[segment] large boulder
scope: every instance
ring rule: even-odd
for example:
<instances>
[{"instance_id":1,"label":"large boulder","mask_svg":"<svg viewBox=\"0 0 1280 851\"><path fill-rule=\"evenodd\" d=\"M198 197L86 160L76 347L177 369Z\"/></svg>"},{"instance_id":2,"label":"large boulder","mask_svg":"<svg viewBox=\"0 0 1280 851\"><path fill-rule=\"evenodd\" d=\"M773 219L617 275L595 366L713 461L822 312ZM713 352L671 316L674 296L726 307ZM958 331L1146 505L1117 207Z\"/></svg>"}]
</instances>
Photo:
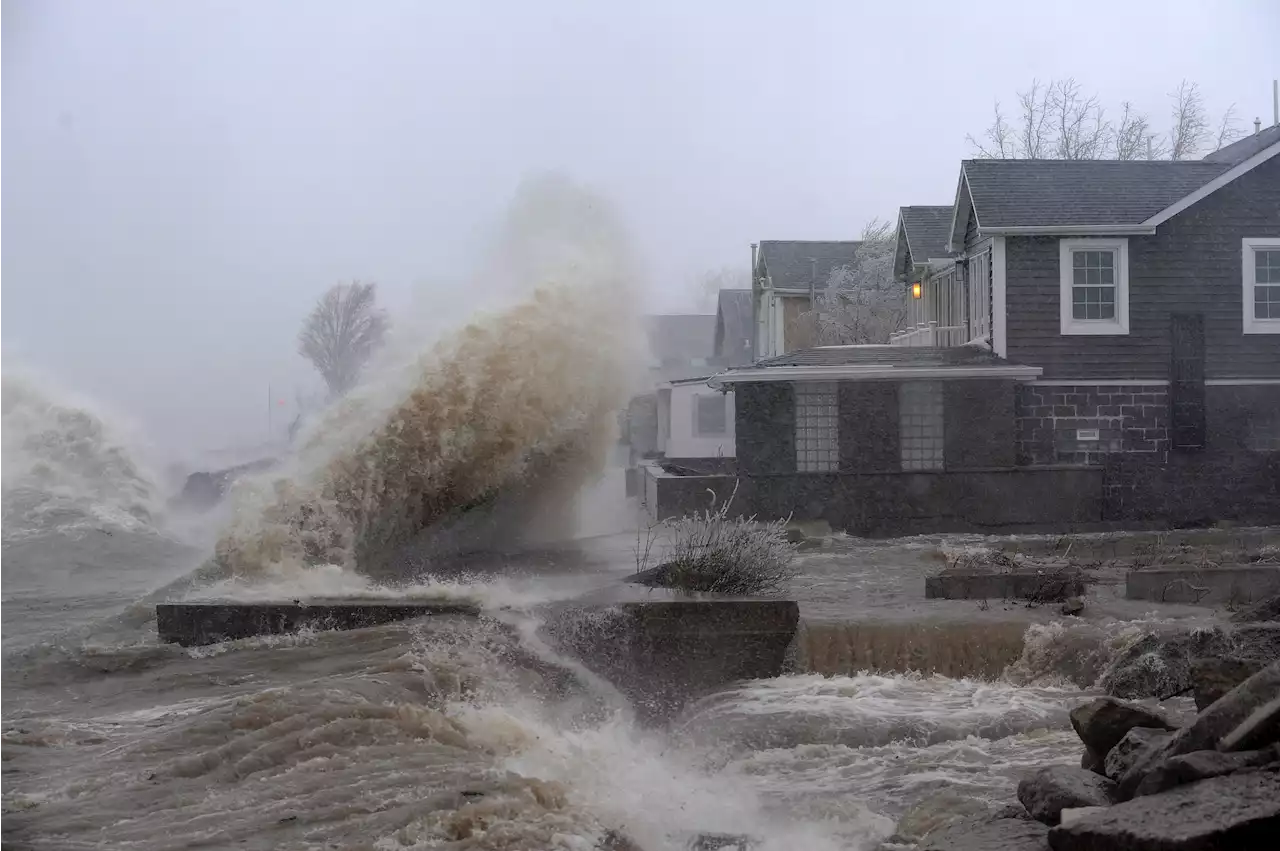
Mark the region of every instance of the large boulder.
<instances>
[{"instance_id":1,"label":"large boulder","mask_svg":"<svg viewBox=\"0 0 1280 851\"><path fill-rule=\"evenodd\" d=\"M988 805L979 799L944 788L919 800L909 807L899 819L894 835L906 843L915 843L931 833L951 823L962 820L982 819L989 814Z\"/></svg>"},{"instance_id":2,"label":"large boulder","mask_svg":"<svg viewBox=\"0 0 1280 851\"><path fill-rule=\"evenodd\" d=\"M1135 765L1146 763L1153 760L1155 754L1159 752L1172 736L1170 732L1141 727L1135 727L1129 731L1121 741L1108 752L1104 762L1106 775L1114 781L1119 782L1131 772Z\"/></svg>"},{"instance_id":3,"label":"large boulder","mask_svg":"<svg viewBox=\"0 0 1280 851\"><path fill-rule=\"evenodd\" d=\"M1192 659L1190 665L1190 678L1197 711L1201 711L1264 667L1267 662L1259 660L1252 660L1230 655Z\"/></svg>"},{"instance_id":4,"label":"large boulder","mask_svg":"<svg viewBox=\"0 0 1280 851\"><path fill-rule=\"evenodd\" d=\"M1256 709L1242 722L1218 742L1219 750L1227 752L1247 751L1254 748L1263 747L1280 742L1280 696L1277 696Z\"/></svg>"},{"instance_id":5,"label":"large boulder","mask_svg":"<svg viewBox=\"0 0 1280 851\"><path fill-rule=\"evenodd\" d=\"M1076 707L1070 713L1070 721L1075 731L1089 751L1103 759L1110 750L1132 729L1136 727L1170 730L1176 729L1162 714L1138 705L1124 702L1111 697L1102 697Z\"/></svg>"},{"instance_id":6,"label":"large boulder","mask_svg":"<svg viewBox=\"0 0 1280 851\"><path fill-rule=\"evenodd\" d=\"M1280 622L1244 624L1227 628L1175 628L1146 633L1125 647L1108 666L1099 682L1106 694L1127 699L1150 697L1164 698L1193 689L1192 659L1228 657L1264 665L1280 657Z\"/></svg>"},{"instance_id":7,"label":"large boulder","mask_svg":"<svg viewBox=\"0 0 1280 851\"><path fill-rule=\"evenodd\" d=\"M1038 821L1007 818L994 820L988 819L963 820L951 823L927 835L919 846L920 851L1010 851L1045 851L1048 827Z\"/></svg>"},{"instance_id":8,"label":"large boulder","mask_svg":"<svg viewBox=\"0 0 1280 851\"><path fill-rule=\"evenodd\" d=\"M1039 770L1033 775L1022 780L1017 786L1017 797L1030 815L1037 820L1051 826L1059 823L1061 811L1068 808L1107 806L1114 802L1115 783L1086 769L1069 766L1053 766Z\"/></svg>"},{"instance_id":9,"label":"large boulder","mask_svg":"<svg viewBox=\"0 0 1280 851\"><path fill-rule=\"evenodd\" d=\"M1280 774L1272 770L1256 770L1212 778L1089 813L1052 829L1048 836L1050 849L1057 851L1206 851L1210 849L1256 849L1273 848L1280 830ZM988 848L1001 847L993 842Z\"/></svg>"},{"instance_id":10,"label":"large boulder","mask_svg":"<svg viewBox=\"0 0 1280 851\"><path fill-rule=\"evenodd\" d=\"M1142 779L1135 791L1135 797L1157 794L1182 785L1265 765L1280 759L1280 747L1261 750L1227 753L1214 750L1198 751L1169 757L1158 762Z\"/></svg>"}]
</instances>

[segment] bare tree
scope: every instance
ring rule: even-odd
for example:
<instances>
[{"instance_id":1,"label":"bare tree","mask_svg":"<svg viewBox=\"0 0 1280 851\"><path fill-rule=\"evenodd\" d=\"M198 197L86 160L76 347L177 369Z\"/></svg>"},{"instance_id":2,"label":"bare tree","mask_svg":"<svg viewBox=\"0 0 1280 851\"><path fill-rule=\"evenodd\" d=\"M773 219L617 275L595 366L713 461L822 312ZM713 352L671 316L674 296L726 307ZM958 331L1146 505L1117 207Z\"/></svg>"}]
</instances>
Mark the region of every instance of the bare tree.
<instances>
[{"instance_id":1,"label":"bare tree","mask_svg":"<svg viewBox=\"0 0 1280 851\"><path fill-rule=\"evenodd\" d=\"M713 312L717 309L719 291L725 289L751 289L751 272L745 267L727 266L718 269L705 272L696 279L697 310Z\"/></svg>"},{"instance_id":2,"label":"bare tree","mask_svg":"<svg viewBox=\"0 0 1280 851\"><path fill-rule=\"evenodd\" d=\"M1098 159L1106 156L1111 140L1112 130L1104 115L1104 111L1098 95L1083 95L1079 85L1072 77L1062 81L1051 82L1047 88L1047 110L1054 128L1054 158L1075 160Z\"/></svg>"},{"instance_id":3,"label":"bare tree","mask_svg":"<svg viewBox=\"0 0 1280 851\"><path fill-rule=\"evenodd\" d=\"M805 342L811 345L834 345L886 343L891 333L902 329L906 315L905 293L892 274L897 230L893 223L876 219L864 227L853 263L832 270L827 287L815 309L801 318Z\"/></svg>"},{"instance_id":4,"label":"bare tree","mask_svg":"<svg viewBox=\"0 0 1280 851\"><path fill-rule=\"evenodd\" d=\"M1128 101L1123 103L1118 123L1110 122L1099 94L1086 94L1073 78L1043 82L1034 79L1028 89L1018 92L1019 113L1016 126L1010 126L997 101L993 123L983 132L982 142L969 135L967 140L979 158L1078 159L1189 159L1209 149L1217 150L1239 137L1234 106L1225 111L1216 135L1212 130L1203 98L1197 84L1184 80L1171 96L1174 102L1170 132L1166 135L1155 132L1150 118Z\"/></svg>"},{"instance_id":5,"label":"bare tree","mask_svg":"<svg viewBox=\"0 0 1280 851\"><path fill-rule=\"evenodd\" d=\"M388 328L387 314L376 307L376 284L355 281L350 284L335 284L321 297L303 323L298 340L300 354L312 362L321 375L333 396L343 395L355 384L363 367L384 339Z\"/></svg>"}]
</instances>

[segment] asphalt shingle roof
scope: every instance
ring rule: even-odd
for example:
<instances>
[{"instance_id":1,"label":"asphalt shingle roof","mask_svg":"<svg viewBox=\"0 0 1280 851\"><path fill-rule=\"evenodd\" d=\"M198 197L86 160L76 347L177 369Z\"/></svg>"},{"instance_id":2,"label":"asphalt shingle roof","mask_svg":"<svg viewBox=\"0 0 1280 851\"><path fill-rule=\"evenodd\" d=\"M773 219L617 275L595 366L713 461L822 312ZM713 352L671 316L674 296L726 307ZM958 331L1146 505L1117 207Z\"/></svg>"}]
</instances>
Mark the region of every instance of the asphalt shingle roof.
<instances>
[{"instance_id":1,"label":"asphalt shingle roof","mask_svg":"<svg viewBox=\"0 0 1280 851\"><path fill-rule=\"evenodd\" d=\"M1268 147L1280 141L1280 125L1273 125L1241 139L1214 152L1204 157L1202 161L1227 164L1233 166L1243 162Z\"/></svg>"},{"instance_id":2,"label":"asphalt shingle roof","mask_svg":"<svg viewBox=\"0 0 1280 851\"><path fill-rule=\"evenodd\" d=\"M833 270L853 264L860 241L761 241L760 246L761 257L775 288L788 289L808 289L812 283L819 289L825 288Z\"/></svg>"},{"instance_id":3,"label":"asphalt shingle roof","mask_svg":"<svg viewBox=\"0 0 1280 851\"><path fill-rule=\"evenodd\" d=\"M851 345L818 347L799 350L759 362L756 367L795 366L898 365L903 366L990 366L1008 364L1005 360L978 346L938 348L882 345Z\"/></svg>"},{"instance_id":4,"label":"asphalt shingle roof","mask_svg":"<svg viewBox=\"0 0 1280 851\"><path fill-rule=\"evenodd\" d=\"M753 354L753 324L752 291L747 289L723 289L719 291L715 328L714 347L715 356L732 365L751 362Z\"/></svg>"},{"instance_id":5,"label":"asphalt shingle roof","mask_svg":"<svg viewBox=\"0 0 1280 851\"><path fill-rule=\"evenodd\" d=\"M905 206L900 208L900 214L914 263L922 264L931 259L944 258L948 254L946 250L952 222L953 208L950 204L943 206Z\"/></svg>"},{"instance_id":6,"label":"asphalt shingle roof","mask_svg":"<svg viewBox=\"0 0 1280 851\"><path fill-rule=\"evenodd\" d=\"M1079 225L1128 225L1142 222L1191 193L1229 169L1229 164L1201 161L1007 160L966 160L963 167L980 225L984 228Z\"/></svg>"}]
</instances>

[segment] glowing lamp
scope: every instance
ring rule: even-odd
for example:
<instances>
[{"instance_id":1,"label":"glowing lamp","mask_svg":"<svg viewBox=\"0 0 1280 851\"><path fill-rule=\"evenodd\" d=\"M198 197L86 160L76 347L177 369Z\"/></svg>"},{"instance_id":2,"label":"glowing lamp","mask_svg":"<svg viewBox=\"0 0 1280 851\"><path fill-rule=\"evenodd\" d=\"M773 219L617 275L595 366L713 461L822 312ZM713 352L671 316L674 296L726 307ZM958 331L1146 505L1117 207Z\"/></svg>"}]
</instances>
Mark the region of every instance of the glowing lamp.
<instances>
[{"instance_id":1,"label":"glowing lamp","mask_svg":"<svg viewBox=\"0 0 1280 851\"><path fill-rule=\"evenodd\" d=\"M917 282L913 283L911 288L912 298L916 299L920 299L922 296L922 287L921 283Z\"/></svg>"}]
</instances>

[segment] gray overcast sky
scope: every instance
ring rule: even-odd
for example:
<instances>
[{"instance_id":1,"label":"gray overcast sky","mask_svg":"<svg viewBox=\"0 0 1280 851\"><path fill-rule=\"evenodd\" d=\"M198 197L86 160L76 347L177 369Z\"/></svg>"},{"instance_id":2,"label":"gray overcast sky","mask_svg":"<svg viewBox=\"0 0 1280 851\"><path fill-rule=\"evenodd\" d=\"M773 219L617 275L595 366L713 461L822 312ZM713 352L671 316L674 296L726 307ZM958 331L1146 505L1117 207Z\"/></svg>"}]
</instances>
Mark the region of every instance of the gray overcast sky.
<instances>
[{"instance_id":1,"label":"gray overcast sky","mask_svg":"<svg viewBox=\"0 0 1280 851\"><path fill-rule=\"evenodd\" d=\"M1031 79L1072 75L1113 105L1130 98L1164 123L1169 93L1183 77L1199 82L1213 112L1237 103L1242 127L1271 114L1270 80L1280 74L1280 3L1270 0L1030 3L1024 2L925 3L601 2L10 2L3 5L3 335L5 358L48 370L65 383L131 414L166 446L218 447L263 437L266 385L271 380L287 398L310 374L293 352L297 323L321 290L342 278L376 279L390 305L406 304L413 286L455 307L468 296L452 285L473 263L483 229L498 217L520 178L535 170L560 169L610 195L630 226L658 304L671 308L701 270L746 262L750 242L764 238L851 238L870 217L893 217L899 204L949 202L969 133L982 131L996 96L1008 102Z\"/></svg>"}]
</instances>

